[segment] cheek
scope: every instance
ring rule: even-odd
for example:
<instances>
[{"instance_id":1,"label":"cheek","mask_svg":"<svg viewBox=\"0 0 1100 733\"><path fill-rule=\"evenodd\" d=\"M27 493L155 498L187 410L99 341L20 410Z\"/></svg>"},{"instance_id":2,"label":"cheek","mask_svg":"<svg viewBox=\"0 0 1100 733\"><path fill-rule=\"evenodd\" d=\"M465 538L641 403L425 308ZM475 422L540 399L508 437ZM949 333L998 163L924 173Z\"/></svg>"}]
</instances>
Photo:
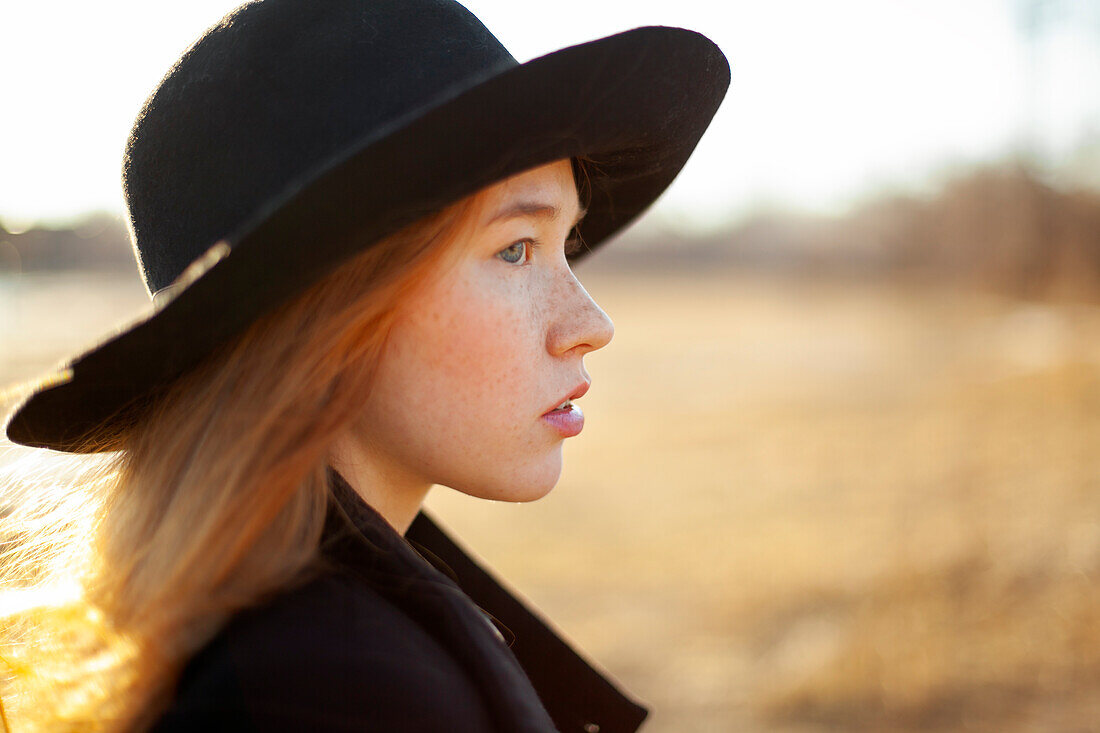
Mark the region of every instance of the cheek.
<instances>
[{"instance_id":1,"label":"cheek","mask_svg":"<svg viewBox=\"0 0 1100 733\"><path fill-rule=\"evenodd\" d=\"M511 424L538 405L535 364L541 339L531 298L524 294L498 286L494 287L453 286L430 298L405 321L399 324L393 339L392 362L399 370L410 409L453 425L476 421L480 425Z\"/></svg>"}]
</instances>

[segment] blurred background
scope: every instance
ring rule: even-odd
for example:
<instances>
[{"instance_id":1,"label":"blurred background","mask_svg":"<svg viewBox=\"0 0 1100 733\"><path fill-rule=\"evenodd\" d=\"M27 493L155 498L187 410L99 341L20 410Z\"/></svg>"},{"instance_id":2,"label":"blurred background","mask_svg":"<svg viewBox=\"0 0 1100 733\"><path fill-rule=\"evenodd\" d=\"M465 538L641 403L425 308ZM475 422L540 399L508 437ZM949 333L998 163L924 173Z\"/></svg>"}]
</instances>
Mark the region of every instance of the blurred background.
<instances>
[{"instance_id":1,"label":"blurred background","mask_svg":"<svg viewBox=\"0 0 1100 733\"><path fill-rule=\"evenodd\" d=\"M594 387L585 399L586 431L567 445L564 479L549 497L530 505L490 504L437 488L428 501L436 515L653 711L646 731L1083 731L1100 729L1100 222L1100 3L1096 0L863 0L744 2L525 3L471 0L468 5L521 60L638 25L677 25L701 30L724 48L733 69L728 99L680 178L646 218L577 272L618 326L614 344L587 359ZM26 381L148 307L127 240L118 178L125 135L145 97L181 51L235 2L130 2L8 3L0 14L0 386ZM0 463L22 450L0 442Z\"/></svg>"}]
</instances>

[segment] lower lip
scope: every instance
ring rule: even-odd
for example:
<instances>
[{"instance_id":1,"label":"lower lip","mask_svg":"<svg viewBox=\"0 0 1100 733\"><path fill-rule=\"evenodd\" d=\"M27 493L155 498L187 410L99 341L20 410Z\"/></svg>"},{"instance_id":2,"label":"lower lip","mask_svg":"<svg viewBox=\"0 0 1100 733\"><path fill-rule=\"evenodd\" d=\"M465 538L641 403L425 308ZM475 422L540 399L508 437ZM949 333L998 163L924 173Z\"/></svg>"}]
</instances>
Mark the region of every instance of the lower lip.
<instances>
[{"instance_id":1,"label":"lower lip","mask_svg":"<svg viewBox=\"0 0 1100 733\"><path fill-rule=\"evenodd\" d=\"M575 436L581 432L584 422L583 412L575 405L570 408L548 412L542 415L542 419L556 429L562 437L566 438Z\"/></svg>"}]
</instances>

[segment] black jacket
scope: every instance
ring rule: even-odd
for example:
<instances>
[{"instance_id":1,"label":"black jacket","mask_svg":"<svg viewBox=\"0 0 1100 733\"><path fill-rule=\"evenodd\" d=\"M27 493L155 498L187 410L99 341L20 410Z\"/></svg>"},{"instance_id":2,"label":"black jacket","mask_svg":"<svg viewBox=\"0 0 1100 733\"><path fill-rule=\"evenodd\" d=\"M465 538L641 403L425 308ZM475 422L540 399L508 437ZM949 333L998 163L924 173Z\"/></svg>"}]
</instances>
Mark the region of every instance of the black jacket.
<instances>
[{"instance_id":1,"label":"black jacket","mask_svg":"<svg viewBox=\"0 0 1100 733\"><path fill-rule=\"evenodd\" d=\"M337 502L330 509L323 542L324 570L307 583L260 606L238 614L184 669L173 704L153 728L158 733L189 730L280 731L408 731L412 733L542 732L615 733L636 731L647 711L628 699L461 549L422 511L403 538L337 475L332 476Z\"/></svg>"}]
</instances>

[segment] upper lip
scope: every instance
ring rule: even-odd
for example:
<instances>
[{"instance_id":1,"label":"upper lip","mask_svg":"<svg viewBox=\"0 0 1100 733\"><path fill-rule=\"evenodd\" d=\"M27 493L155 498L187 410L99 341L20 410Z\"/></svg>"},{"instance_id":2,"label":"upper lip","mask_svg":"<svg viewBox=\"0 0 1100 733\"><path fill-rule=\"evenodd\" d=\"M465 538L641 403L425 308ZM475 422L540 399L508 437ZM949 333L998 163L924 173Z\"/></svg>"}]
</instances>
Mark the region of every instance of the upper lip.
<instances>
[{"instance_id":1,"label":"upper lip","mask_svg":"<svg viewBox=\"0 0 1100 733\"><path fill-rule=\"evenodd\" d=\"M543 414L552 411L566 401L570 401L578 399L584 395L590 389L590 382L584 381L576 387L569 393L561 398L546 410Z\"/></svg>"}]
</instances>

